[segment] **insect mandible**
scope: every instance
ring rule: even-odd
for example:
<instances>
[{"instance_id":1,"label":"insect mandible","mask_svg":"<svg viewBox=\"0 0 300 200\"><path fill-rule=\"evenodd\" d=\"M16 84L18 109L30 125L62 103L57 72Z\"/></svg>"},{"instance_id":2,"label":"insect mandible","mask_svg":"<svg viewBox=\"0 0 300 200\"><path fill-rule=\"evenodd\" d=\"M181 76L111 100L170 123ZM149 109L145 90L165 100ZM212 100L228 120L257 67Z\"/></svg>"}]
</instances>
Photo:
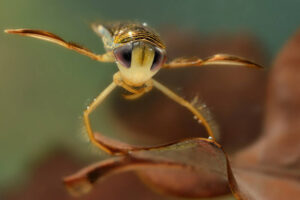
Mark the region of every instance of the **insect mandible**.
<instances>
[{"instance_id":1,"label":"insect mandible","mask_svg":"<svg viewBox=\"0 0 300 200\"><path fill-rule=\"evenodd\" d=\"M122 87L131 94L123 96L127 99L135 99L150 91L154 87L176 102L185 107L196 116L198 120L202 122L208 134L210 139L215 140L215 138L211 127L207 120L195 106L172 91L162 84L152 78L161 68L175 68L191 66L220 65L237 65L252 68L262 68L260 65L240 57L224 54L217 54L205 59L201 59L196 57L186 58L178 58L166 63L166 47L158 34L145 23L129 22L117 22L106 24L93 24L92 28L102 39L107 53L101 54L96 54L85 48L73 43L65 41L60 37L52 33L43 30L23 29L8 29L4 31L7 33L16 34L40 39L55 43L89 57L100 62L115 62L120 70L114 74L112 83L103 90L86 109L83 114L84 122L90 141L95 145L104 151L110 154L124 153L115 149L111 146L107 145L96 138L94 134L90 123L89 116L104 99L118 86Z\"/></svg>"}]
</instances>

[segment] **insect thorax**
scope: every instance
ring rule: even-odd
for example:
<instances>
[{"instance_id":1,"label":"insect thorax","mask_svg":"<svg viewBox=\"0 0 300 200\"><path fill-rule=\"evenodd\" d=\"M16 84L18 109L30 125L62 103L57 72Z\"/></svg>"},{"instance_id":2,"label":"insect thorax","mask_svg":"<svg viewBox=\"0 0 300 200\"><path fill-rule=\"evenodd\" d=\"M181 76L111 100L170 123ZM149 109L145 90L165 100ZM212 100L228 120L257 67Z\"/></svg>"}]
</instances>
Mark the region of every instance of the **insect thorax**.
<instances>
[{"instance_id":1,"label":"insect thorax","mask_svg":"<svg viewBox=\"0 0 300 200\"><path fill-rule=\"evenodd\" d=\"M139 40L143 40L148 42L160 48L165 49L165 46L161 40L159 35L152 29L145 24L128 22L115 22L117 23L106 24L108 25L103 25L110 34L114 44L118 46L121 45L131 42ZM108 35L107 33L105 37L109 38Z\"/></svg>"}]
</instances>

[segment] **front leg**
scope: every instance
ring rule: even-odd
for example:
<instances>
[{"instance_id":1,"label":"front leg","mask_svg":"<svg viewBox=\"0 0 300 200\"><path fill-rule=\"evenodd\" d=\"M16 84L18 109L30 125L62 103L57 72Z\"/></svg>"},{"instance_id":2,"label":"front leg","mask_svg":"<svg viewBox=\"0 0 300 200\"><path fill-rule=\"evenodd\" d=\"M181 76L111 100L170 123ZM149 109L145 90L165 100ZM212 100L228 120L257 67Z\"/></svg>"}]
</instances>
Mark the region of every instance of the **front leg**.
<instances>
[{"instance_id":1,"label":"front leg","mask_svg":"<svg viewBox=\"0 0 300 200\"><path fill-rule=\"evenodd\" d=\"M137 89L125 83L122 79L120 72L118 72L114 74L113 79L115 83L119 86L123 88L132 94L127 95L123 95L124 98L130 100L136 99L140 97L147 92L151 91L151 90L153 86L152 80L147 81L142 89Z\"/></svg>"},{"instance_id":2,"label":"front leg","mask_svg":"<svg viewBox=\"0 0 300 200\"><path fill-rule=\"evenodd\" d=\"M118 84L114 82L112 82L109 86L102 91L87 108L84 112L83 116L84 120L84 124L86 128L88 136L91 142L96 146L107 153L112 155L123 154L135 148L133 146L108 138L103 135L99 133L94 133L91 127L91 122L90 124L89 116L103 101L116 87ZM136 148L139 149L144 149L142 148Z\"/></svg>"},{"instance_id":3,"label":"front leg","mask_svg":"<svg viewBox=\"0 0 300 200\"><path fill-rule=\"evenodd\" d=\"M160 83L154 80L152 80L153 82L153 86L155 87L167 96L176 102L185 107L195 115L197 119L201 121L202 125L203 124L207 131L209 136L209 139L215 140L215 137L213 132L213 128L211 124L208 121L199 111L193 104L185 100L176 94L166 87ZM200 107L199 109L201 109Z\"/></svg>"},{"instance_id":4,"label":"front leg","mask_svg":"<svg viewBox=\"0 0 300 200\"><path fill-rule=\"evenodd\" d=\"M122 79L120 72L118 72L114 74L113 79L115 83L119 86L123 88L129 92L135 94L140 93L140 91L135 89L135 88L132 87L125 83L124 82Z\"/></svg>"},{"instance_id":5,"label":"front leg","mask_svg":"<svg viewBox=\"0 0 300 200\"><path fill-rule=\"evenodd\" d=\"M84 122L87 132L89 138L91 142L99 148L108 153L109 154L121 153L118 151L100 140L97 140L97 139L94 134L90 123L89 116L102 102L116 87L117 86L115 82L112 82L108 87L101 92L87 108L84 112L83 116L84 120Z\"/></svg>"},{"instance_id":6,"label":"front leg","mask_svg":"<svg viewBox=\"0 0 300 200\"><path fill-rule=\"evenodd\" d=\"M149 81L145 83L145 87L144 87L141 89L140 89L138 93L135 93L127 95L123 95L124 98L128 100L132 100L136 99L140 97L146 93L152 90L153 86L152 80L149 80Z\"/></svg>"},{"instance_id":7,"label":"front leg","mask_svg":"<svg viewBox=\"0 0 300 200\"><path fill-rule=\"evenodd\" d=\"M152 86L152 82L149 81L146 85L146 87L141 89L142 90L135 90L121 81L119 72L118 72L114 74L114 78L112 83L97 96L94 100L87 108L84 112L83 116L84 120L84 122L90 141L96 146L107 153L112 155L125 153L128 151L132 150L133 147L129 146L131 145L124 144L120 145L123 147L119 147L119 142L115 141L104 136L98 133L99 134L94 134L93 129L92 131L91 124L89 118L89 116L117 86L120 86L124 88L124 89L128 89L128 91L138 95L144 94L146 92L151 90Z\"/></svg>"}]
</instances>

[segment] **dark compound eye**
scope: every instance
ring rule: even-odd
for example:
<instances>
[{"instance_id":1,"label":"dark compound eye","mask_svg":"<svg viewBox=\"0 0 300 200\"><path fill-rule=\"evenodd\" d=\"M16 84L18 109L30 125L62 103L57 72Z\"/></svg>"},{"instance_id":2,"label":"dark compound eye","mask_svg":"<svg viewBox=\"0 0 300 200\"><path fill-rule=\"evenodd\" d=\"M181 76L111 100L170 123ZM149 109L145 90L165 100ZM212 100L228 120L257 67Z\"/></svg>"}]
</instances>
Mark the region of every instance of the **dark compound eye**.
<instances>
[{"instance_id":1,"label":"dark compound eye","mask_svg":"<svg viewBox=\"0 0 300 200\"><path fill-rule=\"evenodd\" d=\"M125 45L115 49L114 52L114 54L117 60L124 66L128 68L130 68L131 64L132 50L132 44L129 44Z\"/></svg>"},{"instance_id":2,"label":"dark compound eye","mask_svg":"<svg viewBox=\"0 0 300 200\"><path fill-rule=\"evenodd\" d=\"M153 61L151 68L152 72L153 71L159 68L163 63L165 59L165 57L164 53L160 50L156 48L155 49L155 53Z\"/></svg>"}]
</instances>

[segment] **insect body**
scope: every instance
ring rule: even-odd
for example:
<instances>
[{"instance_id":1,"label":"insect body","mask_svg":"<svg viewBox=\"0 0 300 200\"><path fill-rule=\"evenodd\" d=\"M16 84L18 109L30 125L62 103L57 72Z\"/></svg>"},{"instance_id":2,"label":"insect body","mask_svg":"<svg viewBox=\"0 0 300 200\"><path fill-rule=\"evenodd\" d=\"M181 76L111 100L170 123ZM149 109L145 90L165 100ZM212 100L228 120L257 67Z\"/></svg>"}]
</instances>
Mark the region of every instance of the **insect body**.
<instances>
[{"instance_id":1,"label":"insect body","mask_svg":"<svg viewBox=\"0 0 300 200\"><path fill-rule=\"evenodd\" d=\"M105 47L109 54L113 54L112 58L116 60L117 65L120 71L120 75L123 81L132 86L141 86L149 80L150 80L153 75L158 72L159 69L164 61L166 57L165 52L165 46L162 42L157 34L147 26L141 24L131 23L115 23L117 24L103 25L93 25L93 30L97 33L102 37Z\"/></svg>"},{"instance_id":2,"label":"insect body","mask_svg":"<svg viewBox=\"0 0 300 200\"><path fill-rule=\"evenodd\" d=\"M4 31L7 33L17 34L36 38L49 41L60 45L64 47L75 51L101 62L116 62L120 72L115 73L113 77L113 82L96 97L94 101L88 106L83 115L85 124L90 141L101 149L110 154L123 153L131 149L119 149L105 143L94 134L90 124L89 116L92 111L118 86L122 87L130 93L124 98L131 99L135 99L150 91L154 87L178 103L190 110L205 127L208 133L210 139L215 140L214 135L211 127L207 120L195 106L182 98L163 85L152 78L161 68L173 68L191 66L218 65L238 65L253 68L262 68L258 65L245 59L230 55L218 54L203 60L195 57L191 58L178 58L170 62L166 63L166 48L158 34L145 24L127 22L123 23L118 22L105 25L99 25L95 24L91 27L102 39L107 52L104 54L96 54L83 47L73 43L67 42L58 36L48 32L40 30L24 29L9 29Z\"/></svg>"}]
</instances>

